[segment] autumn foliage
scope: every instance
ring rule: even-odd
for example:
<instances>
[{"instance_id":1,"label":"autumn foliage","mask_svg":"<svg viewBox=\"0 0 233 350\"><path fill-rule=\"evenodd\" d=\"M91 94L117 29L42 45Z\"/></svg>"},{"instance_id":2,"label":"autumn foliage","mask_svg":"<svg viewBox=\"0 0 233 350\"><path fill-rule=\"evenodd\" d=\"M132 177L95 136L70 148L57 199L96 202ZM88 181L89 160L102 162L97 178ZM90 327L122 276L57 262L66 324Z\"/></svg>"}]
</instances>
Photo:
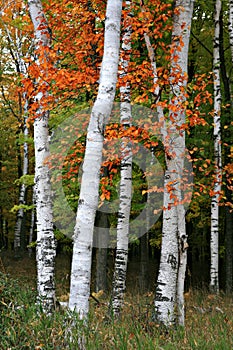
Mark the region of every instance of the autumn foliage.
<instances>
[{"instance_id":1,"label":"autumn foliage","mask_svg":"<svg viewBox=\"0 0 233 350\"><path fill-rule=\"evenodd\" d=\"M97 93L100 69L103 52L103 36L106 2L101 0L63 1L43 1L44 9L51 33L51 46L43 49L40 46L37 52L33 37L33 30L27 7L20 1L9 2L2 4L3 12L1 20L1 27L5 32L9 32L14 43L17 47L17 36L19 32L22 40L22 46L23 58L28 67L26 75L12 73L11 78L8 73L2 77L6 100L11 99L11 103L18 105L18 101L22 99L22 95L26 92L26 98L30 102L29 119L32 123L38 106L35 96L41 92L45 92L42 103L44 108L52 112L51 120L56 119L59 110L72 110L76 105L84 103L92 105ZM123 84L129 83L131 87L131 98L133 104L142 104L155 111L158 106L163 107L165 121L171 110L176 113L180 107L186 114L186 123L179 127L187 132L187 144L193 164L194 173L197 174L194 195L199 196L205 194L211 197L212 192L214 164L210 152L207 156L202 154L202 150L191 141L197 130L202 134L203 130L212 128L213 112L212 90L212 74L196 74L191 81L187 81L187 89L183 92L187 100L176 106L170 103L170 85L189 78L178 74L179 66L172 73L171 66L171 57L183 44L181 38L177 38L175 45L171 45L172 18L173 14L172 2L154 1L150 3L139 1L132 4L131 17L127 19L128 25L132 25L132 46L128 76L118 80L117 98L119 101L119 87ZM153 137L153 132L157 133L160 126L157 121L151 120L147 124L135 125L125 130L116 123L107 126L105 132L106 140L116 140L126 136L150 149L154 149L158 152L165 152ZM70 181L74 182L83 158L86 143L82 141L73 145L63 165L66 170L63 175ZM108 160L104 164L110 171L110 180L101 179L101 199L110 199L111 178L116 170L120 160ZM154 96L155 87L153 71L145 41L145 34L149 35L156 58L158 82L160 96ZM225 166L225 172L228 189L232 191L232 163L230 157ZM85 135L88 115L78 135ZM122 12L122 21L126 19L127 11ZM35 85L35 80L39 80L40 84ZM20 119L18 125L23 125Z\"/></svg>"}]
</instances>

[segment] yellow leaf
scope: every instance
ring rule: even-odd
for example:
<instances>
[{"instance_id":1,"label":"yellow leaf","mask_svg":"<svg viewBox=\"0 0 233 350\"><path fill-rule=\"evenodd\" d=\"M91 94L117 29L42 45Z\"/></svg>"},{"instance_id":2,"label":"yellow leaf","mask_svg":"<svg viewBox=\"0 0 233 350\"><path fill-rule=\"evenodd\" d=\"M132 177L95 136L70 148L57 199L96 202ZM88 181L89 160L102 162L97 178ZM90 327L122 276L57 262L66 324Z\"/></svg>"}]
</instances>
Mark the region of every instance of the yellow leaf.
<instances>
[{"instance_id":1,"label":"yellow leaf","mask_svg":"<svg viewBox=\"0 0 233 350\"><path fill-rule=\"evenodd\" d=\"M103 289L102 291L101 289L100 291L96 293L94 292L92 292L92 295L96 298L100 298L104 293Z\"/></svg>"}]
</instances>

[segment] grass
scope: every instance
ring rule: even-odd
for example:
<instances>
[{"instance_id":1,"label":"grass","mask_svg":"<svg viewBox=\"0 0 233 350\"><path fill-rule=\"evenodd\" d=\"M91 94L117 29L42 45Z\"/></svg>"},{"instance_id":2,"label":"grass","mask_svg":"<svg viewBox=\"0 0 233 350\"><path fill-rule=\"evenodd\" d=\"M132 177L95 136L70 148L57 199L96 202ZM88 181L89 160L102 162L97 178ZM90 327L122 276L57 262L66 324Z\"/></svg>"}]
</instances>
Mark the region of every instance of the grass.
<instances>
[{"instance_id":1,"label":"grass","mask_svg":"<svg viewBox=\"0 0 233 350\"><path fill-rule=\"evenodd\" d=\"M122 316L120 321L114 321L110 318L106 317L108 308L108 298L103 295L99 297L100 305L90 299L91 308L88 327L84 327L76 318L74 314L69 314L62 310L56 310L51 317L42 314L39 305L36 305L36 293L35 288L16 279L6 274L0 273L0 307L1 317L0 322L1 342L0 349L4 350L59 349L79 349L78 340L81 334L85 337L86 350L136 350L176 349L225 350L233 350L233 344L233 299L224 295L214 296L202 291L194 291L186 295L186 329L180 328L167 330L152 321L153 303L153 293L148 293L144 295L135 295L127 294ZM77 326L73 331L72 342L65 337L66 331L75 321Z\"/></svg>"}]
</instances>

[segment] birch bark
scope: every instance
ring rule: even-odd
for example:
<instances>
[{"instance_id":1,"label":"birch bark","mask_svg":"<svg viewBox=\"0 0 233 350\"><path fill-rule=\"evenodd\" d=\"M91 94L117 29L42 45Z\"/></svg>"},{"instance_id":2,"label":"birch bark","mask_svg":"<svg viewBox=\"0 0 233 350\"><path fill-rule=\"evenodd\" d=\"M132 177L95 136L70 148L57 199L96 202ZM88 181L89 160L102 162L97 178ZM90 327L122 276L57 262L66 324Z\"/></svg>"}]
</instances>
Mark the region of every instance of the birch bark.
<instances>
[{"instance_id":1,"label":"birch bark","mask_svg":"<svg viewBox=\"0 0 233 350\"><path fill-rule=\"evenodd\" d=\"M17 255L21 248L21 237L22 227L24 216L24 210L21 206L17 213L16 220L14 236L14 247L15 255L16 253ZM22 175L27 175L28 173L28 146L27 141L24 142L23 151L23 170ZM18 205L20 206L26 204L26 193L27 187L25 183L20 184L19 197ZM24 118L24 135L25 139L27 138L28 134L28 130L26 124L26 119L28 118Z\"/></svg>"},{"instance_id":2,"label":"birch bark","mask_svg":"<svg viewBox=\"0 0 233 350\"><path fill-rule=\"evenodd\" d=\"M15 41L11 34L6 25L4 26L10 47L9 50L12 58L15 65L16 71L20 78L20 74L26 77L27 73L28 64L26 64L23 57L22 42L22 37L21 32L17 27L15 30ZM23 152L23 165L22 174L23 176L28 174L28 145L27 141L28 133L28 129L26 124L28 115L28 103L24 92L19 100L19 104L20 118L22 118L23 124L23 133L24 137ZM14 249L16 256L21 248L21 237L22 225L24 217L24 209L20 208L17 213L16 220L14 236ZM23 183L21 183L19 191L19 198L18 205L24 205L25 203L26 192L27 186ZM22 105L22 100L24 101L24 105Z\"/></svg>"},{"instance_id":3,"label":"birch bark","mask_svg":"<svg viewBox=\"0 0 233 350\"><path fill-rule=\"evenodd\" d=\"M229 296L232 292L233 288L233 215L229 207L226 207L225 210L226 214L225 223L225 248L226 270L226 292ZM229 10L228 8L229 16L228 28L229 30L229 39L231 51L231 60L233 64L233 0L229 0ZM227 187L225 190L225 194L227 201L231 202L231 195L230 191ZM229 87L229 97L227 102L231 104L230 111L230 115L232 108L232 101L230 97L230 85ZM220 29L220 46L221 44L221 27ZM222 32L223 34L223 29Z\"/></svg>"},{"instance_id":4,"label":"birch bark","mask_svg":"<svg viewBox=\"0 0 233 350\"><path fill-rule=\"evenodd\" d=\"M21 248L21 239L22 225L24 217L24 210L21 206L18 211L16 219L15 231L14 234L14 249L16 255ZM27 118L27 103L25 103L24 112L24 121L23 132L25 140L23 147L23 175L27 175L28 173L28 144L26 140L28 136L28 129L26 124ZM22 205L26 204L26 193L27 187L25 183L22 183L20 187L18 205Z\"/></svg>"},{"instance_id":5,"label":"birch bark","mask_svg":"<svg viewBox=\"0 0 233 350\"><path fill-rule=\"evenodd\" d=\"M23 173L22 171L23 176L28 174L28 165L29 161L28 156L28 145L27 141L28 135L28 129L26 124L28 115L28 104L25 93L23 93L24 106L23 107L23 133L24 137L23 152ZM24 215L24 209L20 208L17 214L14 237L14 249L16 253L21 247L21 236L22 226ZM19 63L19 73L26 76L27 72L27 67L23 59L23 54L21 49L21 45L20 38L18 38L16 56ZM25 183L22 183L20 187L19 198L19 205L25 204L26 194L26 190L27 188Z\"/></svg>"},{"instance_id":6,"label":"birch bark","mask_svg":"<svg viewBox=\"0 0 233 350\"><path fill-rule=\"evenodd\" d=\"M221 114L221 97L220 74L220 22L221 4L221 0L216 0L215 5L215 14L214 19L215 31L214 35L213 56L214 89L214 128L213 132L214 142L214 155L215 165L214 188L214 194L211 200L211 227L210 250L211 261L210 268L210 289L212 292L219 293L219 271L218 267L219 261L219 241L219 204L221 188L222 174L221 144L221 122L220 118Z\"/></svg>"},{"instance_id":7,"label":"birch bark","mask_svg":"<svg viewBox=\"0 0 233 350\"><path fill-rule=\"evenodd\" d=\"M122 308L126 284L126 278L128 255L129 229L129 224L131 204L132 180L132 152L130 140L128 137L123 137L121 145L121 150L120 191L119 198L120 202L119 206L117 228L117 242L115 263L114 272L111 304L110 306L115 317L119 317ZM122 43L120 66L120 72L119 76L120 80L127 76L131 49L131 26L129 22L130 14L131 1L126 1L125 8L128 13L124 25ZM125 128L130 127L132 122L131 119L130 86L128 82L120 87L121 102L120 115L120 119L121 125Z\"/></svg>"},{"instance_id":8,"label":"birch bark","mask_svg":"<svg viewBox=\"0 0 233 350\"><path fill-rule=\"evenodd\" d=\"M49 155L49 138L48 127L49 111L43 111L41 104L41 99L45 96L40 92L36 97L39 107L34 123L35 166L35 194L36 204L37 226L37 249L36 253L37 265L37 280L38 298L41 303L43 311L47 313L51 313L54 307L55 297L55 285L54 274L56 250L56 244L53 229L52 197L49 170L46 161ZM50 34L47 22L43 12L42 4L40 0L28 0L29 11L34 28L37 50L37 55L40 48L49 48L50 44ZM37 57L37 64L40 65L40 57ZM39 84L38 80L36 83Z\"/></svg>"},{"instance_id":9,"label":"birch bark","mask_svg":"<svg viewBox=\"0 0 233 350\"><path fill-rule=\"evenodd\" d=\"M33 185L32 190L32 203L33 207L31 213L31 220L29 234L29 246L28 250L29 256L30 258L32 255L32 249L30 245L31 245L33 241L33 237L35 222L35 207L34 209L35 203L35 189Z\"/></svg>"},{"instance_id":10,"label":"birch bark","mask_svg":"<svg viewBox=\"0 0 233 350\"><path fill-rule=\"evenodd\" d=\"M102 157L103 137L105 124L111 112L115 94L118 68L119 54L120 31L122 2L121 0L108 0L107 5L106 13L104 45L104 53L102 61L98 94L92 110L91 116L88 129L86 148L83 166L83 173L74 234L73 256L71 274L71 280L69 306L70 310L76 310L79 314L80 318L85 318L89 310L90 281L94 223L96 211L98 204L98 197L100 170Z\"/></svg>"},{"instance_id":11,"label":"birch bark","mask_svg":"<svg viewBox=\"0 0 233 350\"><path fill-rule=\"evenodd\" d=\"M228 26L229 30L229 37L231 52L231 58L233 63L233 0L229 0L229 22Z\"/></svg>"},{"instance_id":12,"label":"birch bark","mask_svg":"<svg viewBox=\"0 0 233 350\"><path fill-rule=\"evenodd\" d=\"M187 237L185 225L185 210L182 201L182 179L184 167L185 147L185 133L182 127L185 123L185 112L184 103L186 99L185 90L187 82L187 69L188 51L194 0L180 0L175 2L175 8L173 21L172 44L171 71L170 76L171 91L170 110L169 117L166 123L166 128L164 144L166 156L166 168L164 184L164 203L161 257L155 297L155 305L156 317L158 321L168 326L177 322L184 326L184 301L183 297L187 255Z\"/></svg>"},{"instance_id":13,"label":"birch bark","mask_svg":"<svg viewBox=\"0 0 233 350\"><path fill-rule=\"evenodd\" d=\"M185 321L184 304L184 286L187 263L187 248L188 248L185 218L185 211L184 204L181 203L183 199L182 188L182 179L185 175L184 172L185 146L185 132L181 131L181 141L180 148L177 153L178 160L182 160L178 163L179 185L180 187L177 192L179 205L177 205L178 225L178 237L179 259L179 263L177 283L177 313L178 311L177 320L178 324L184 326ZM187 83L188 61L188 56L190 35L194 4L194 0L186 0L180 4L185 10L179 14L179 23L177 27L177 33L175 30L175 37L178 33L182 35L183 47L177 62L182 72L183 80L183 87L186 88ZM182 106L180 120L180 124L178 121L178 128L186 123L185 119L186 115ZM178 95L181 101L184 103L186 99L185 92L182 92L182 88L178 85ZM185 22L185 29L181 28ZM175 61L175 56L173 56L173 60Z\"/></svg>"},{"instance_id":14,"label":"birch bark","mask_svg":"<svg viewBox=\"0 0 233 350\"><path fill-rule=\"evenodd\" d=\"M233 220L232 213L228 207L226 208L225 229L225 244L226 250L225 254L226 264L226 293L227 295L231 295L233 291Z\"/></svg>"}]
</instances>

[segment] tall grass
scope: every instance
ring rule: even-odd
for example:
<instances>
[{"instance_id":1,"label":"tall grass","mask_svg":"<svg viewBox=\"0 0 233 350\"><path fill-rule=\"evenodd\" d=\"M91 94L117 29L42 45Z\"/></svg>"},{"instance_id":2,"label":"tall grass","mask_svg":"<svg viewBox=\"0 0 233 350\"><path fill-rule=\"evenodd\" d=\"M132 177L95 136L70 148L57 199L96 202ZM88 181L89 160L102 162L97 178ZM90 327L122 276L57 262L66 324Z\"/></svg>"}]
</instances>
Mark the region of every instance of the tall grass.
<instances>
[{"instance_id":1,"label":"tall grass","mask_svg":"<svg viewBox=\"0 0 233 350\"><path fill-rule=\"evenodd\" d=\"M40 306L36 304L36 294L34 288L21 285L18 281L4 274L0 274L0 310L1 314L0 328L1 339L0 344L0 350L63 349L79 349L78 341L80 334L84 334L86 350L125 350L136 349L141 350L172 349L229 350L233 350L233 299L223 295L219 296L210 295L201 291L190 293L186 297L186 327L167 330L153 322L152 314L153 310L153 294L149 293L145 295L127 295L121 319L117 321L108 316L108 307L107 298L100 296L100 305L91 300L91 311L87 328L77 320L75 315L68 313L58 308L50 318L41 313ZM73 331L72 340L66 338L66 330L75 323L76 327Z\"/></svg>"}]
</instances>

